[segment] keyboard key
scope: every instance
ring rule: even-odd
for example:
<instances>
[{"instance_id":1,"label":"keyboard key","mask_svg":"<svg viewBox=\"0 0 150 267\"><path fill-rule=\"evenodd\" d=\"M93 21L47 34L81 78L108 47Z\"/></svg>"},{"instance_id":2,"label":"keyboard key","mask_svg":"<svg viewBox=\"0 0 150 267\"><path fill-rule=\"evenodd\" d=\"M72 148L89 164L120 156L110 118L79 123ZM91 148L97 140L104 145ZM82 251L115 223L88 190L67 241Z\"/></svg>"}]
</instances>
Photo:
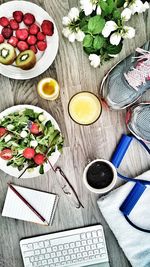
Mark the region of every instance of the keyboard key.
<instances>
[{"instance_id":1,"label":"keyboard key","mask_svg":"<svg viewBox=\"0 0 150 267\"><path fill-rule=\"evenodd\" d=\"M82 254L81 253L77 253L77 257L78 259L82 257Z\"/></svg>"},{"instance_id":2,"label":"keyboard key","mask_svg":"<svg viewBox=\"0 0 150 267\"><path fill-rule=\"evenodd\" d=\"M98 249L100 249L104 247L104 244L102 243L98 243L97 246Z\"/></svg>"},{"instance_id":3,"label":"keyboard key","mask_svg":"<svg viewBox=\"0 0 150 267\"><path fill-rule=\"evenodd\" d=\"M49 247L45 250L49 253L53 252L52 251L51 247Z\"/></svg>"},{"instance_id":4,"label":"keyboard key","mask_svg":"<svg viewBox=\"0 0 150 267\"><path fill-rule=\"evenodd\" d=\"M58 258L54 258L54 263L57 263L59 261Z\"/></svg>"},{"instance_id":5,"label":"keyboard key","mask_svg":"<svg viewBox=\"0 0 150 267\"><path fill-rule=\"evenodd\" d=\"M90 246L88 246L90 245L86 246L86 251L89 251L90 250Z\"/></svg>"},{"instance_id":6,"label":"keyboard key","mask_svg":"<svg viewBox=\"0 0 150 267\"><path fill-rule=\"evenodd\" d=\"M34 250L39 248L39 244L37 243L33 243Z\"/></svg>"},{"instance_id":7,"label":"keyboard key","mask_svg":"<svg viewBox=\"0 0 150 267\"><path fill-rule=\"evenodd\" d=\"M45 259L49 259L50 258L50 254L48 253L46 254L45 255Z\"/></svg>"},{"instance_id":8,"label":"keyboard key","mask_svg":"<svg viewBox=\"0 0 150 267\"><path fill-rule=\"evenodd\" d=\"M62 256L59 258L61 263L62 262L63 262L65 258L63 257L65 256Z\"/></svg>"},{"instance_id":9,"label":"keyboard key","mask_svg":"<svg viewBox=\"0 0 150 267\"><path fill-rule=\"evenodd\" d=\"M46 253L46 249L44 248L41 249L41 254L45 254Z\"/></svg>"},{"instance_id":10,"label":"keyboard key","mask_svg":"<svg viewBox=\"0 0 150 267\"><path fill-rule=\"evenodd\" d=\"M59 249L55 246L53 248L52 246L52 251L55 252Z\"/></svg>"},{"instance_id":11,"label":"keyboard key","mask_svg":"<svg viewBox=\"0 0 150 267\"><path fill-rule=\"evenodd\" d=\"M94 244L98 243L98 238L94 238L93 241Z\"/></svg>"},{"instance_id":12,"label":"keyboard key","mask_svg":"<svg viewBox=\"0 0 150 267\"><path fill-rule=\"evenodd\" d=\"M31 263L30 258L24 258L24 262L27 264Z\"/></svg>"},{"instance_id":13,"label":"keyboard key","mask_svg":"<svg viewBox=\"0 0 150 267\"><path fill-rule=\"evenodd\" d=\"M93 238L97 237L97 232L95 231L92 232L92 236Z\"/></svg>"},{"instance_id":14,"label":"keyboard key","mask_svg":"<svg viewBox=\"0 0 150 267\"><path fill-rule=\"evenodd\" d=\"M93 236L92 235L91 232L88 232L86 235L88 240L89 239Z\"/></svg>"},{"instance_id":15,"label":"keyboard key","mask_svg":"<svg viewBox=\"0 0 150 267\"><path fill-rule=\"evenodd\" d=\"M27 246L29 250L32 250L33 248L33 244L28 244Z\"/></svg>"},{"instance_id":16,"label":"keyboard key","mask_svg":"<svg viewBox=\"0 0 150 267\"><path fill-rule=\"evenodd\" d=\"M69 244L65 244L64 247L65 249L69 249Z\"/></svg>"},{"instance_id":17,"label":"keyboard key","mask_svg":"<svg viewBox=\"0 0 150 267\"><path fill-rule=\"evenodd\" d=\"M87 239L87 244L90 245L93 243L91 239L89 239L88 241Z\"/></svg>"},{"instance_id":18,"label":"keyboard key","mask_svg":"<svg viewBox=\"0 0 150 267\"><path fill-rule=\"evenodd\" d=\"M48 265L49 264L53 263L53 260L52 259L48 259L47 263L48 261Z\"/></svg>"},{"instance_id":19,"label":"keyboard key","mask_svg":"<svg viewBox=\"0 0 150 267\"><path fill-rule=\"evenodd\" d=\"M73 249L69 249L68 252L70 254L74 253L73 252Z\"/></svg>"},{"instance_id":20,"label":"keyboard key","mask_svg":"<svg viewBox=\"0 0 150 267\"><path fill-rule=\"evenodd\" d=\"M44 241L44 245L45 247L49 247L50 245L50 244L49 240L45 240L47 241Z\"/></svg>"},{"instance_id":21,"label":"keyboard key","mask_svg":"<svg viewBox=\"0 0 150 267\"><path fill-rule=\"evenodd\" d=\"M68 254L67 250L64 250L62 253L64 256Z\"/></svg>"},{"instance_id":22,"label":"keyboard key","mask_svg":"<svg viewBox=\"0 0 150 267\"><path fill-rule=\"evenodd\" d=\"M54 258L56 255L56 253L54 252L51 253L51 258Z\"/></svg>"},{"instance_id":23,"label":"keyboard key","mask_svg":"<svg viewBox=\"0 0 150 267\"><path fill-rule=\"evenodd\" d=\"M80 247L80 252L86 251L85 250L85 248L84 247Z\"/></svg>"},{"instance_id":24,"label":"keyboard key","mask_svg":"<svg viewBox=\"0 0 150 267\"><path fill-rule=\"evenodd\" d=\"M86 239L86 235L87 234L83 233L79 236L81 236L81 239Z\"/></svg>"},{"instance_id":25,"label":"keyboard key","mask_svg":"<svg viewBox=\"0 0 150 267\"><path fill-rule=\"evenodd\" d=\"M59 250L63 250L63 246L61 245L59 245L58 248Z\"/></svg>"},{"instance_id":26,"label":"keyboard key","mask_svg":"<svg viewBox=\"0 0 150 267\"><path fill-rule=\"evenodd\" d=\"M59 257L63 254L61 253L63 252L59 251L57 253L56 251L56 256Z\"/></svg>"},{"instance_id":27,"label":"keyboard key","mask_svg":"<svg viewBox=\"0 0 150 267\"><path fill-rule=\"evenodd\" d=\"M44 243L45 242L41 241L39 243L39 248L43 248L44 247Z\"/></svg>"},{"instance_id":28,"label":"keyboard key","mask_svg":"<svg viewBox=\"0 0 150 267\"><path fill-rule=\"evenodd\" d=\"M79 248L74 248L74 253L78 253L79 252Z\"/></svg>"},{"instance_id":29,"label":"keyboard key","mask_svg":"<svg viewBox=\"0 0 150 267\"><path fill-rule=\"evenodd\" d=\"M47 260L42 260L42 265L46 265L47 264Z\"/></svg>"},{"instance_id":30,"label":"keyboard key","mask_svg":"<svg viewBox=\"0 0 150 267\"><path fill-rule=\"evenodd\" d=\"M72 261L74 259L76 259L76 255L74 254L72 254L71 257Z\"/></svg>"},{"instance_id":31,"label":"keyboard key","mask_svg":"<svg viewBox=\"0 0 150 267\"><path fill-rule=\"evenodd\" d=\"M91 249L94 250L96 249L96 245L94 243L92 246L91 244Z\"/></svg>"},{"instance_id":32,"label":"keyboard key","mask_svg":"<svg viewBox=\"0 0 150 267\"><path fill-rule=\"evenodd\" d=\"M97 233L98 237L102 237L103 235L102 231L100 230L98 230Z\"/></svg>"},{"instance_id":33,"label":"keyboard key","mask_svg":"<svg viewBox=\"0 0 150 267\"><path fill-rule=\"evenodd\" d=\"M42 255L39 255L39 260L43 260L44 259L44 255L40 254Z\"/></svg>"},{"instance_id":34,"label":"keyboard key","mask_svg":"<svg viewBox=\"0 0 150 267\"><path fill-rule=\"evenodd\" d=\"M87 244L86 240L85 240L81 242L82 246L85 246Z\"/></svg>"},{"instance_id":35,"label":"keyboard key","mask_svg":"<svg viewBox=\"0 0 150 267\"><path fill-rule=\"evenodd\" d=\"M30 251L28 251L24 252L24 256L27 257L35 256L34 255L34 251L32 250Z\"/></svg>"},{"instance_id":36,"label":"keyboard key","mask_svg":"<svg viewBox=\"0 0 150 267\"><path fill-rule=\"evenodd\" d=\"M75 246L75 244L74 243L70 243L70 248L74 248Z\"/></svg>"},{"instance_id":37,"label":"keyboard key","mask_svg":"<svg viewBox=\"0 0 150 267\"><path fill-rule=\"evenodd\" d=\"M35 250L35 255L40 255L40 250Z\"/></svg>"},{"instance_id":38,"label":"keyboard key","mask_svg":"<svg viewBox=\"0 0 150 267\"><path fill-rule=\"evenodd\" d=\"M102 254L106 252L105 248L101 248L103 249L100 249L100 253Z\"/></svg>"},{"instance_id":39,"label":"keyboard key","mask_svg":"<svg viewBox=\"0 0 150 267\"><path fill-rule=\"evenodd\" d=\"M95 255L99 254L99 252L100 251L96 250L94 252Z\"/></svg>"},{"instance_id":40,"label":"keyboard key","mask_svg":"<svg viewBox=\"0 0 150 267\"><path fill-rule=\"evenodd\" d=\"M77 242L76 243L76 247L80 247L81 246L81 242L79 241Z\"/></svg>"},{"instance_id":41,"label":"keyboard key","mask_svg":"<svg viewBox=\"0 0 150 267\"><path fill-rule=\"evenodd\" d=\"M68 256L65 256L65 260L68 262L69 259L70 261L70 255L66 255Z\"/></svg>"}]
</instances>

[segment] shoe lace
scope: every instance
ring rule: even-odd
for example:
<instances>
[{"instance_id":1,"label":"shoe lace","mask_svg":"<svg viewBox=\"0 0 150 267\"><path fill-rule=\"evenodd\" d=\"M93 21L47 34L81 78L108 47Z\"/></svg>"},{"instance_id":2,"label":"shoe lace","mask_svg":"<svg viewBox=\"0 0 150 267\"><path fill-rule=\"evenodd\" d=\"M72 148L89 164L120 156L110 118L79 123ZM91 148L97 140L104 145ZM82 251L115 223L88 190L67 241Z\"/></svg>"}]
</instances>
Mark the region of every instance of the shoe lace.
<instances>
[{"instance_id":1,"label":"shoe lace","mask_svg":"<svg viewBox=\"0 0 150 267\"><path fill-rule=\"evenodd\" d=\"M124 76L131 87L132 86L137 92L138 90L138 86L139 86L146 83L147 78L150 79L150 52L140 48L137 48L136 51L137 52L140 54L142 54L137 57L133 57L136 58L137 58L137 62L136 66L131 69L128 73L124 73Z\"/></svg>"}]
</instances>

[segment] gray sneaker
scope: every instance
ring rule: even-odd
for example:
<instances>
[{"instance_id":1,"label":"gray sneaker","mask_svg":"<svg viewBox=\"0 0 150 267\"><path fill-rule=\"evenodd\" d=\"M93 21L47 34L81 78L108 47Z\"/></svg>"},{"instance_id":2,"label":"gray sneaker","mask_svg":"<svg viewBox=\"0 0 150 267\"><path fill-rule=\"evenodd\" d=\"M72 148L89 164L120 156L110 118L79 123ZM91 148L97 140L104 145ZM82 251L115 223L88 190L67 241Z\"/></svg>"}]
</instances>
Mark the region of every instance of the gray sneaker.
<instances>
[{"instance_id":1,"label":"gray sneaker","mask_svg":"<svg viewBox=\"0 0 150 267\"><path fill-rule=\"evenodd\" d=\"M118 110L123 109L131 105L137 101L142 95L146 91L150 88L150 40L141 48L137 48L135 53L132 54L122 61L113 67L105 76L101 84L100 93L102 97L109 107L112 109Z\"/></svg>"},{"instance_id":2,"label":"gray sneaker","mask_svg":"<svg viewBox=\"0 0 150 267\"><path fill-rule=\"evenodd\" d=\"M131 107L128 111L126 115L126 122L127 126L131 133L137 137L139 139L145 142L146 142L150 143L150 103L141 103L141 104Z\"/></svg>"}]
</instances>

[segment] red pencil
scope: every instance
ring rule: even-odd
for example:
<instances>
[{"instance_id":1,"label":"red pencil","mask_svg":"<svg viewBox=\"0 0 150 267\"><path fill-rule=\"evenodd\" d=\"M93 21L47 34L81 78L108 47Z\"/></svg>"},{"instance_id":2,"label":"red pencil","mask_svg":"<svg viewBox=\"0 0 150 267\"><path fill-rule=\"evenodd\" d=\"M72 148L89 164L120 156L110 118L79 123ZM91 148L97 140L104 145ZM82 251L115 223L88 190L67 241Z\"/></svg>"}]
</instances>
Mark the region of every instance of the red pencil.
<instances>
[{"instance_id":1,"label":"red pencil","mask_svg":"<svg viewBox=\"0 0 150 267\"><path fill-rule=\"evenodd\" d=\"M43 216L39 214L37 210L34 209L34 207L32 207L30 203L15 189L9 182L8 185L13 192L23 201L26 205L27 206L32 210L34 214L36 214L37 217L43 222L44 222L44 224L48 225L48 222L42 217Z\"/></svg>"}]
</instances>

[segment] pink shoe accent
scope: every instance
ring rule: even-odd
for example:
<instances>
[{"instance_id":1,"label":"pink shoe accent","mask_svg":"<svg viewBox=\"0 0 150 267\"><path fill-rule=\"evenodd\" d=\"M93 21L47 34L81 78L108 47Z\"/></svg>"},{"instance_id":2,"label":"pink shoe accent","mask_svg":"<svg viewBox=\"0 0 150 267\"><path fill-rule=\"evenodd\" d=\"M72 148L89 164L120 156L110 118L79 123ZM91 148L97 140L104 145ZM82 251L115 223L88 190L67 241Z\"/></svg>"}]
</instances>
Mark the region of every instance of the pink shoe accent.
<instances>
[{"instance_id":1,"label":"pink shoe accent","mask_svg":"<svg viewBox=\"0 0 150 267\"><path fill-rule=\"evenodd\" d=\"M137 58L137 63L135 67L127 73L124 73L124 75L126 79L130 86L132 86L137 92L138 90L138 86L139 86L146 83L146 80L150 80L150 52L148 51L146 51L140 48L137 48L136 51L142 55L139 56L134 58Z\"/></svg>"}]
</instances>

